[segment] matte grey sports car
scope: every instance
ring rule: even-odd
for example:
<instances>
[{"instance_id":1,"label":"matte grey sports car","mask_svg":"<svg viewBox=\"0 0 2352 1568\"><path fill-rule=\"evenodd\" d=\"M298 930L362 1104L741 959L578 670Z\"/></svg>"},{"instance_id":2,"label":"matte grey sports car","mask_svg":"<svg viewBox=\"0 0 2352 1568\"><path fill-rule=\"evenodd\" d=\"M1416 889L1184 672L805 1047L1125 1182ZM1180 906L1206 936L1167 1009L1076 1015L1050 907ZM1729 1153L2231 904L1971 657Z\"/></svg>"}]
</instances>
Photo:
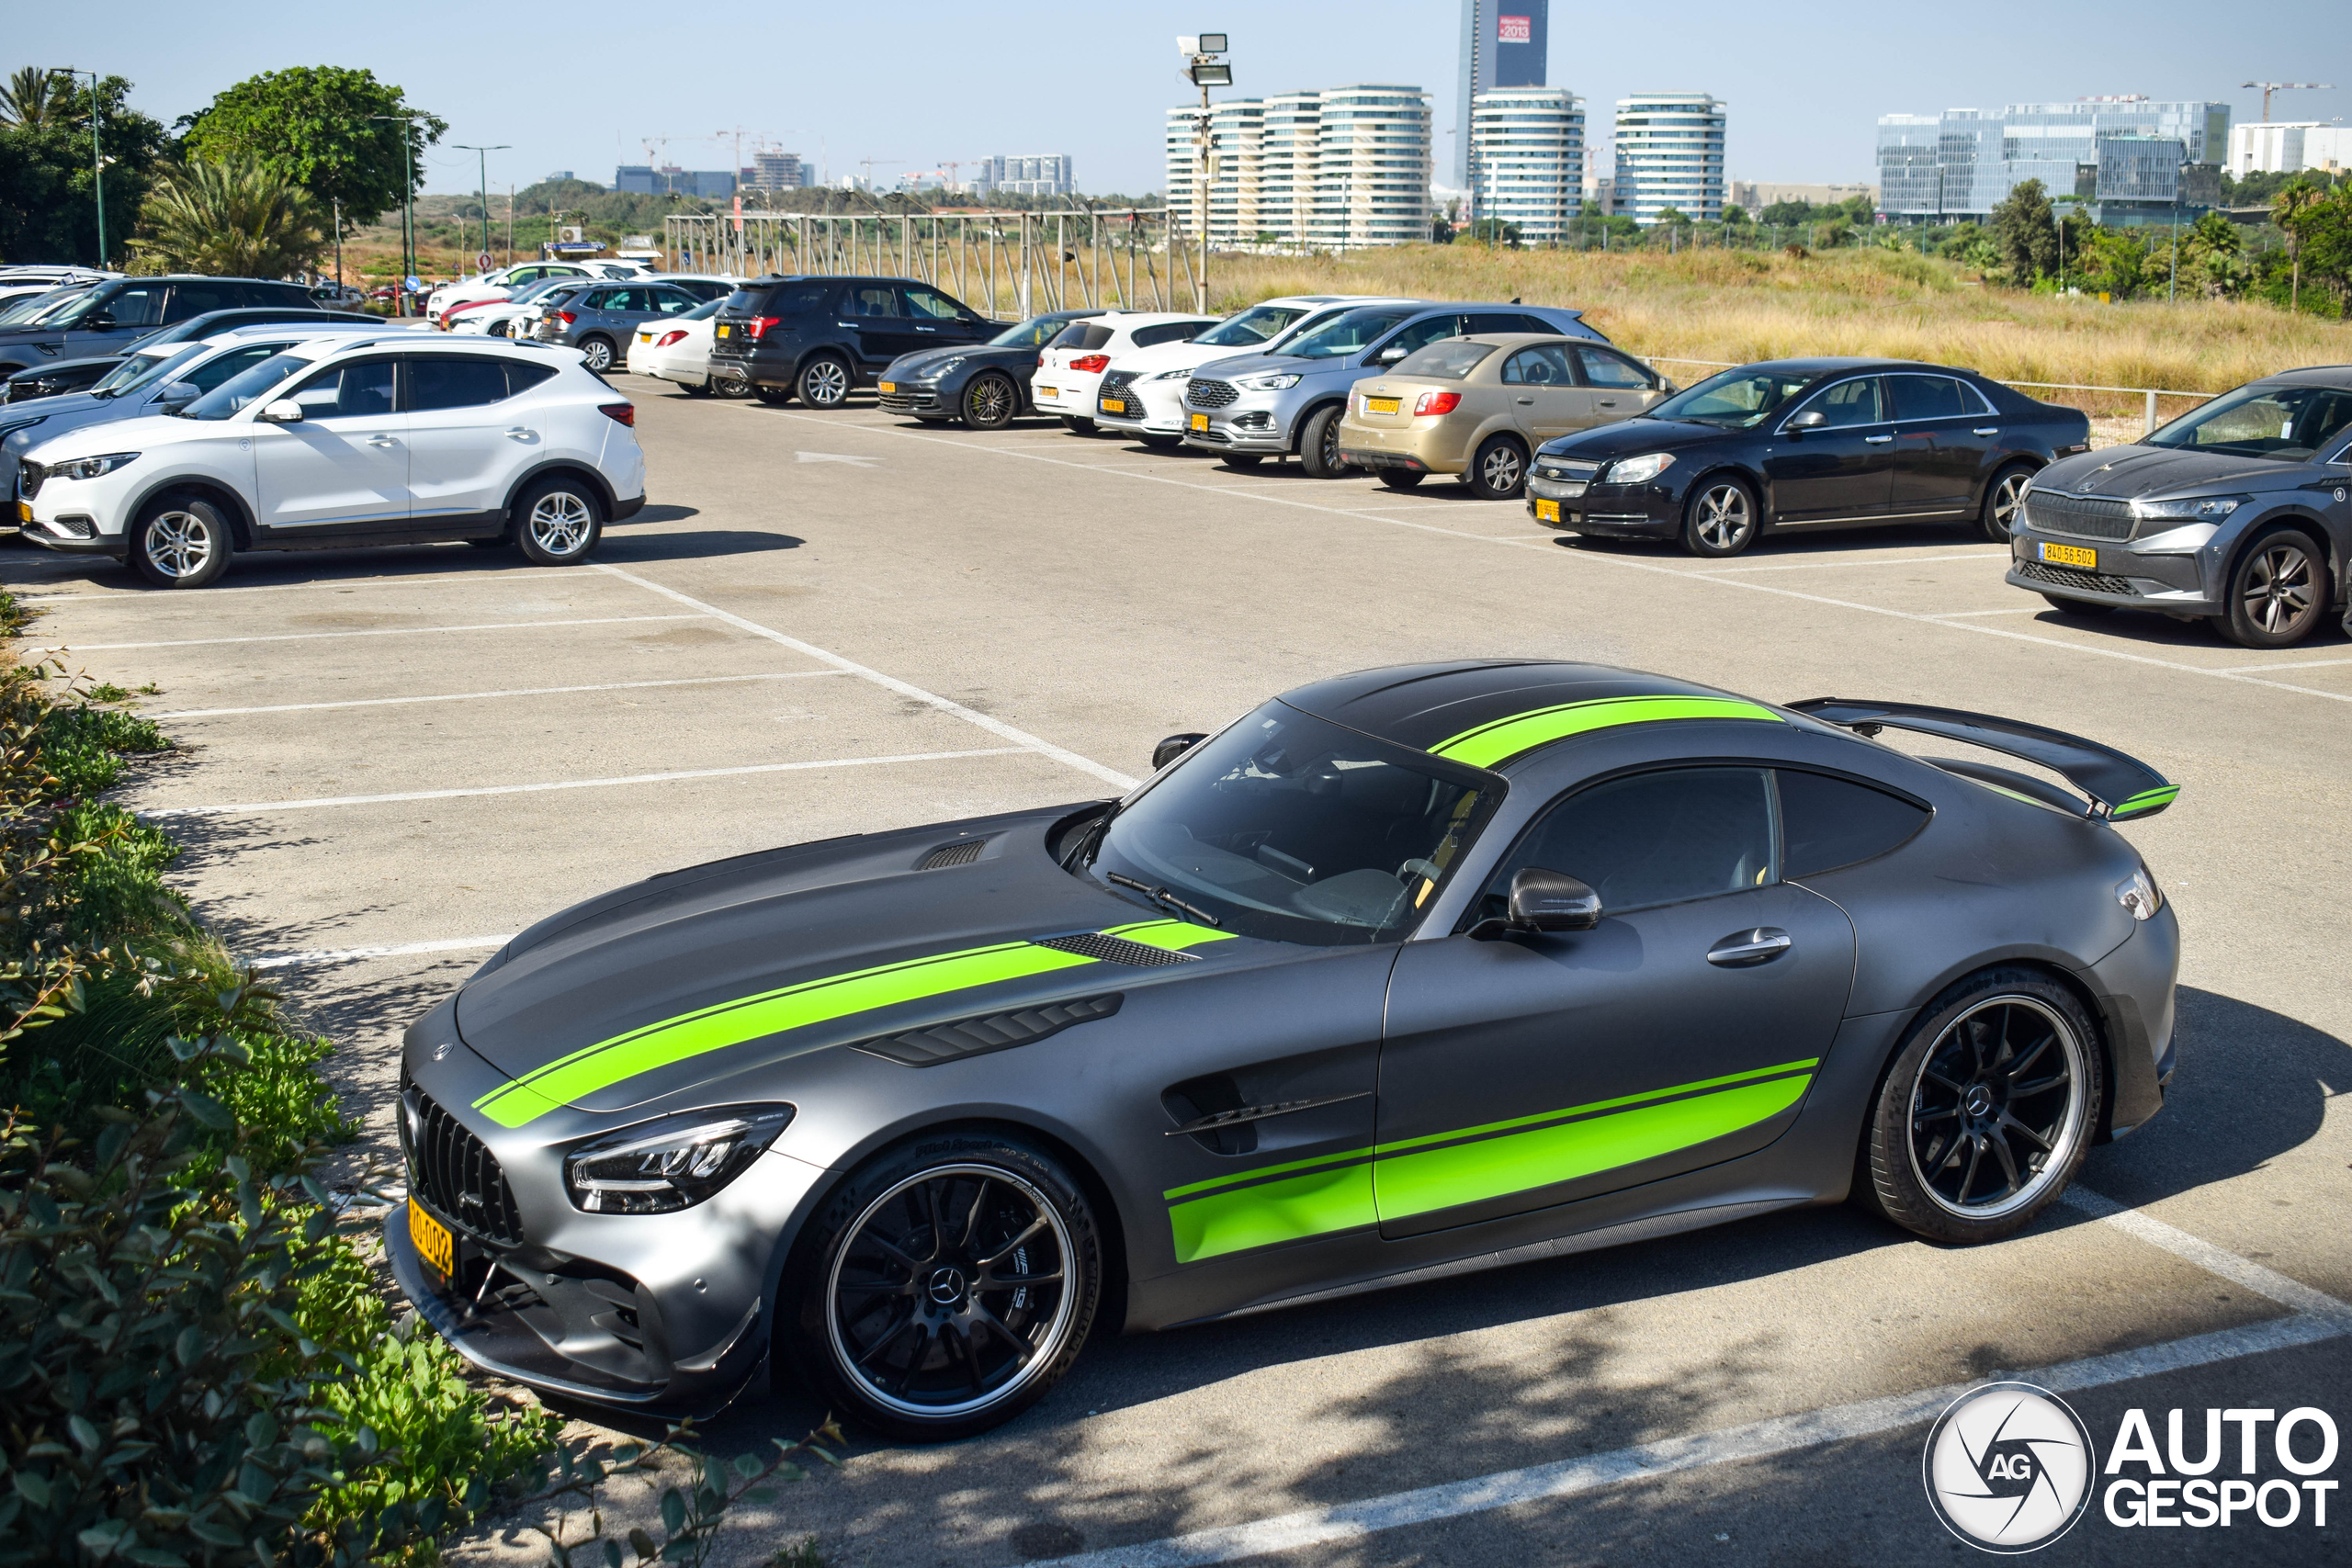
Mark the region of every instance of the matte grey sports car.
<instances>
[{"instance_id":1,"label":"matte grey sports car","mask_svg":"<svg viewBox=\"0 0 2352 1568\"><path fill-rule=\"evenodd\" d=\"M2120 752L2052 730L1942 709L1830 699L1775 707L1681 682L1579 664L1493 660L1368 671L1296 689L1208 736L1162 741L1153 777L1120 799L776 849L651 878L559 914L521 934L406 1035L401 1093L412 1198L386 1227L397 1278L423 1315L475 1362L535 1387L661 1414L706 1414L781 1367L877 1428L922 1438L997 1424L1050 1389L1095 1325L1151 1329L1692 1228L1851 1194L1924 1237L1961 1244L2006 1236L2055 1200L2092 1142L2145 1122L2171 1074L2177 927L2146 866L2108 823L2163 810L2177 789ZM2026 760L2047 773L1916 758L1868 739L1891 726Z\"/></svg>"}]
</instances>

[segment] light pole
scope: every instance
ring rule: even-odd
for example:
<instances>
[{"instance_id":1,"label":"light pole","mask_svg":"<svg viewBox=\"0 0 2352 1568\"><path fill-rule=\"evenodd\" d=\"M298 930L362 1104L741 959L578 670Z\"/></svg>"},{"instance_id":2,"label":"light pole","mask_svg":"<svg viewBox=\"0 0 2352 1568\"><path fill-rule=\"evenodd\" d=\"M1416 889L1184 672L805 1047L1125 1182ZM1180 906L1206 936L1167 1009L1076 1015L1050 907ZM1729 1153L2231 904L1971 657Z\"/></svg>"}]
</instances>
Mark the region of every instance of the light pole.
<instances>
[{"instance_id":1,"label":"light pole","mask_svg":"<svg viewBox=\"0 0 2352 1568\"><path fill-rule=\"evenodd\" d=\"M1197 149L1195 223L1199 250L1199 266L1196 277L1196 310L1204 315L1207 309L1208 210L1214 138L1211 132L1212 118L1208 89L1215 85L1232 85L1231 63L1216 58L1228 52L1228 35L1219 32L1178 38L1179 52L1186 57L1185 75L1201 89L1201 107L1195 121L1195 144Z\"/></svg>"},{"instance_id":2,"label":"light pole","mask_svg":"<svg viewBox=\"0 0 2352 1568\"><path fill-rule=\"evenodd\" d=\"M102 117L98 73L71 67L62 67L70 76L87 75L91 82L91 121L93 157L94 197L96 209L98 269L105 270L107 253L106 224L103 199L103 160L100 143L100 131Z\"/></svg>"},{"instance_id":3,"label":"light pole","mask_svg":"<svg viewBox=\"0 0 2352 1568\"><path fill-rule=\"evenodd\" d=\"M403 275L395 291L400 315L406 316L408 302L406 278L415 273L415 258L413 221L413 122L418 117L411 115L372 115L370 120L401 123L405 174L403 194Z\"/></svg>"},{"instance_id":4,"label":"light pole","mask_svg":"<svg viewBox=\"0 0 2352 1568\"><path fill-rule=\"evenodd\" d=\"M491 246L490 220L487 207L486 152L492 150L510 150L512 144L450 144L461 149L477 151L482 221L481 254L485 265L483 270L487 271L487 261Z\"/></svg>"}]
</instances>

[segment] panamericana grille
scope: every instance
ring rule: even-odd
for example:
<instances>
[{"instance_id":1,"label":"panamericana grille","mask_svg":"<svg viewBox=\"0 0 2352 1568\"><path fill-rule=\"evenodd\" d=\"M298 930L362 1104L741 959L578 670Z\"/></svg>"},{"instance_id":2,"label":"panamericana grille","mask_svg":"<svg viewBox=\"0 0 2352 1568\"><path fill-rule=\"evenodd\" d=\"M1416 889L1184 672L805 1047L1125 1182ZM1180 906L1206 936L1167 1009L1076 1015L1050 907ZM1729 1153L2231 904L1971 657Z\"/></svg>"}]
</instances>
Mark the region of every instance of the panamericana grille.
<instances>
[{"instance_id":1,"label":"panamericana grille","mask_svg":"<svg viewBox=\"0 0 2352 1568\"><path fill-rule=\"evenodd\" d=\"M2132 536L2133 521L2129 502L2110 498L2067 495L2033 489L2027 497L2027 522L2034 529L2076 536L2122 540Z\"/></svg>"},{"instance_id":2,"label":"panamericana grille","mask_svg":"<svg viewBox=\"0 0 2352 1568\"><path fill-rule=\"evenodd\" d=\"M1106 373L1098 388L1098 405L1105 400L1125 400L1127 396L1127 389L1137 378L1138 372L1115 370ZM1125 412L1130 414L1139 412L1131 407Z\"/></svg>"},{"instance_id":3,"label":"panamericana grille","mask_svg":"<svg viewBox=\"0 0 2352 1568\"><path fill-rule=\"evenodd\" d=\"M939 404L935 391L925 389L921 391L906 390L879 394L877 398L878 406L885 412L894 413L910 413L919 409L933 409Z\"/></svg>"},{"instance_id":4,"label":"panamericana grille","mask_svg":"<svg viewBox=\"0 0 2352 1568\"><path fill-rule=\"evenodd\" d=\"M37 495L46 476L46 470L42 466L28 459L19 459L18 466L17 493L20 499L30 500Z\"/></svg>"},{"instance_id":5,"label":"panamericana grille","mask_svg":"<svg viewBox=\"0 0 2352 1568\"><path fill-rule=\"evenodd\" d=\"M2127 580L2109 575L2060 567L2031 560L2019 560L2013 564L2018 576L2055 588L2078 590L2118 595L2136 595L2136 592Z\"/></svg>"},{"instance_id":6,"label":"panamericana grille","mask_svg":"<svg viewBox=\"0 0 2352 1568\"><path fill-rule=\"evenodd\" d=\"M503 1245L519 1245L525 1238L517 1204L496 1158L480 1140L414 1084L403 1085L401 1133L407 1156L412 1190L435 1212L481 1237Z\"/></svg>"},{"instance_id":7,"label":"panamericana grille","mask_svg":"<svg viewBox=\"0 0 2352 1568\"><path fill-rule=\"evenodd\" d=\"M1239 390L1231 383L1220 380L1195 378L1189 382L1186 399L1188 406L1197 409L1209 410L1228 406L1238 400Z\"/></svg>"}]
</instances>

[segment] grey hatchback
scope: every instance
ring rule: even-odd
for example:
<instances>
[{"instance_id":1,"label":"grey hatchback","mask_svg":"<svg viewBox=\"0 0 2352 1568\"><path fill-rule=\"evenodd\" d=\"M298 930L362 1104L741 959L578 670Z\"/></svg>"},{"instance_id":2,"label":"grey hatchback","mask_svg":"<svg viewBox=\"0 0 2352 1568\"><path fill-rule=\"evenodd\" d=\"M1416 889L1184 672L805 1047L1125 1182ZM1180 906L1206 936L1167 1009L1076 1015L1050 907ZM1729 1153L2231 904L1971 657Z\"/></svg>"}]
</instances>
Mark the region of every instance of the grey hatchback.
<instances>
[{"instance_id":1,"label":"grey hatchback","mask_svg":"<svg viewBox=\"0 0 2352 1568\"><path fill-rule=\"evenodd\" d=\"M553 302L541 314L535 335L540 340L579 347L589 368L600 373L612 367L622 355L621 346L639 324L649 321L686 314L707 301L682 286L655 283L598 285L582 288L568 299Z\"/></svg>"}]
</instances>

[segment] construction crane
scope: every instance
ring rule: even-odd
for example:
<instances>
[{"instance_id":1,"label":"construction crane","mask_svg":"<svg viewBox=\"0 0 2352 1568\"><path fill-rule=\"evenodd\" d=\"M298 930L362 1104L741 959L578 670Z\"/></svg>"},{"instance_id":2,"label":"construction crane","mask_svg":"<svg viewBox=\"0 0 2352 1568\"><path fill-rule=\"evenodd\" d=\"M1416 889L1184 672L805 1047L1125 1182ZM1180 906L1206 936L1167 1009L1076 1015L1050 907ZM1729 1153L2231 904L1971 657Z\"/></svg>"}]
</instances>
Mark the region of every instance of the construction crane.
<instances>
[{"instance_id":1,"label":"construction crane","mask_svg":"<svg viewBox=\"0 0 2352 1568\"><path fill-rule=\"evenodd\" d=\"M904 163L902 159L892 157L869 157L854 161L865 170L865 188L870 193L873 188L871 175L873 166L877 164L888 165Z\"/></svg>"},{"instance_id":2,"label":"construction crane","mask_svg":"<svg viewBox=\"0 0 2352 1568\"><path fill-rule=\"evenodd\" d=\"M2263 93L2262 122L2270 123L2271 96L2278 90L2332 90L2333 84L2256 82L2250 81L2242 84L2242 89L2260 88Z\"/></svg>"}]
</instances>

